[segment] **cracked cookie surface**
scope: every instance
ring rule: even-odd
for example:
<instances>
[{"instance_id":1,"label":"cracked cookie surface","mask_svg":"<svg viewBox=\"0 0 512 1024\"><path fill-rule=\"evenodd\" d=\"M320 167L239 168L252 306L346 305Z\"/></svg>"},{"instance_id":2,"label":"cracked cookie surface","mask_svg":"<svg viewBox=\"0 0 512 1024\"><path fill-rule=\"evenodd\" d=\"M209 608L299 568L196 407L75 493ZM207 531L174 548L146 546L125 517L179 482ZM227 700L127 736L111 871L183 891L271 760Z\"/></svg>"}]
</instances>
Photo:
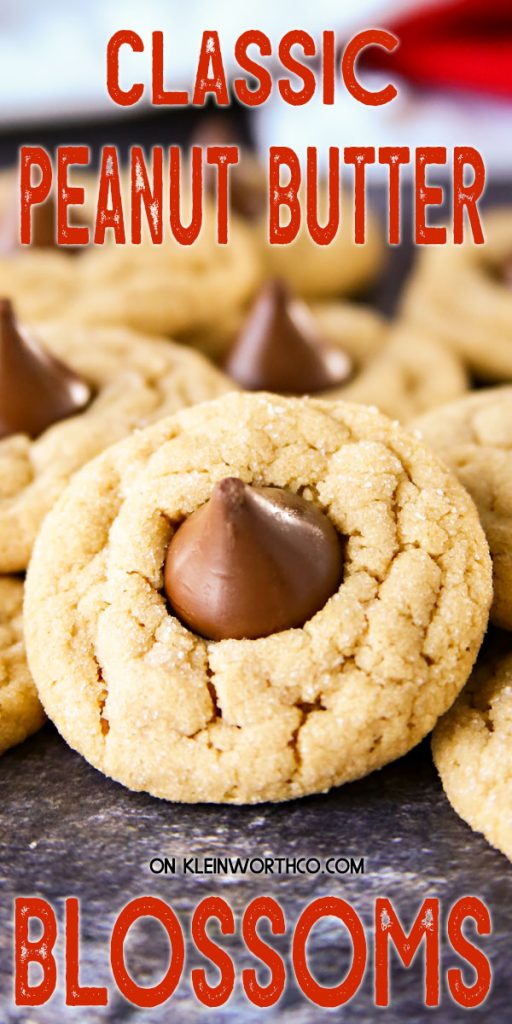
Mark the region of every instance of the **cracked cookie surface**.
<instances>
[{"instance_id":1,"label":"cracked cookie surface","mask_svg":"<svg viewBox=\"0 0 512 1024\"><path fill-rule=\"evenodd\" d=\"M460 479L475 501L491 552L494 578L494 595L491 617L495 624L507 629L512 629L512 549L510 541L512 526L512 387L501 387L476 392L413 421L410 426L418 430L423 440L438 452Z\"/></svg>"},{"instance_id":2,"label":"cracked cookie surface","mask_svg":"<svg viewBox=\"0 0 512 1024\"><path fill-rule=\"evenodd\" d=\"M0 258L0 294L13 300L21 320L31 324L43 320L65 319L74 324L126 327L149 334L162 334L186 339L187 334L197 332L214 322L230 319L255 292L261 277L261 261L257 247L248 228L234 217L230 223L230 242L224 246L216 244L214 217L205 213L202 232L197 242L189 246L180 245L171 239L158 246L145 237L140 245L116 244L108 239L104 244L81 249L75 256L64 250L23 250Z\"/></svg>"},{"instance_id":3,"label":"cracked cookie surface","mask_svg":"<svg viewBox=\"0 0 512 1024\"><path fill-rule=\"evenodd\" d=\"M420 331L396 324L388 328L383 346L364 362L353 380L343 387L333 392L332 397L376 406L381 412L404 423L412 417L462 395L467 387L467 377L457 356Z\"/></svg>"},{"instance_id":4,"label":"cracked cookie surface","mask_svg":"<svg viewBox=\"0 0 512 1024\"><path fill-rule=\"evenodd\" d=\"M27 665L23 636L23 584L20 579L8 577L0 577L0 755L38 730L44 724L45 716Z\"/></svg>"},{"instance_id":5,"label":"cracked cookie surface","mask_svg":"<svg viewBox=\"0 0 512 1024\"><path fill-rule=\"evenodd\" d=\"M191 404L215 397L233 388L232 383L197 353L166 340L146 337L125 329L101 328L93 329L61 324L46 324L33 329L41 343L92 384L94 395L92 402L83 412L55 424L34 440L23 434L16 434L0 440L0 572L17 572L26 568L37 531L43 518L74 472L109 445L125 436L133 429Z\"/></svg>"},{"instance_id":6,"label":"cracked cookie surface","mask_svg":"<svg viewBox=\"0 0 512 1024\"><path fill-rule=\"evenodd\" d=\"M433 756L446 794L455 811L476 831L482 832L488 841L512 860L512 672L512 654L492 656L489 652L486 658L478 664L467 685L453 707L439 722L433 734L432 743Z\"/></svg>"},{"instance_id":7,"label":"cracked cookie surface","mask_svg":"<svg viewBox=\"0 0 512 1024\"><path fill-rule=\"evenodd\" d=\"M282 398L261 394L231 394L168 418L110 448L76 475L42 526L27 577L25 614L29 662L46 710L67 741L99 769L130 787L172 800L245 803L287 799L319 791L363 775L406 752L425 735L453 701L468 677L485 629L491 597L491 569L487 546L472 500L440 460L399 427L373 410L342 402ZM180 523L208 500L216 481L234 475L248 483L289 488L318 504L345 539L344 577L338 590L305 625L256 640L207 641L189 631L171 614L163 596L163 565L170 538Z\"/></svg>"},{"instance_id":8,"label":"cracked cookie surface","mask_svg":"<svg viewBox=\"0 0 512 1024\"><path fill-rule=\"evenodd\" d=\"M406 288L402 305L402 314L408 320L429 330L439 341L455 351L476 376L489 382L510 380L512 376L512 289L503 272L505 265L510 263L512 255L512 207L504 207L486 213L484 221L485 245L468 244L463 245L427 246L419 257Z\"/></svg>"}]
</instances>

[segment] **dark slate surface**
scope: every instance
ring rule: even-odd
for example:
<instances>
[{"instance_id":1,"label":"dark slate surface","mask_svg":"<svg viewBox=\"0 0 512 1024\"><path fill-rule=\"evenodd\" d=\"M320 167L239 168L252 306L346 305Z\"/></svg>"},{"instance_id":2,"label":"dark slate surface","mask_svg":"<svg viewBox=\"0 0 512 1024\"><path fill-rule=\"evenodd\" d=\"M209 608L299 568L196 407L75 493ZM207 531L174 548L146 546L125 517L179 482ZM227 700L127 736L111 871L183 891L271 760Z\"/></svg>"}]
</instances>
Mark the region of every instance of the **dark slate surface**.
<instances>
[{"instance_id":1,"label":"dark slate surface","mask_svg":"<svg viewBox=\"0 0 512 1024\"><path fill-rule=\"evenodd\" d=\"M494 1023L511 1021L512 981L509 963L512 928L511 871L509 863L454 815L443 795L426 742L404 759L367 778L326 795L284 805L249 808L187 807L168 805L128 791L98 774L66 746L49 725L38 735L0 760L0 1024L59 1024L60 1020L91 1024L102 1021L191 1022L210 1020L218 1024L261 1020L312 1024L328 1014L307 1002L291 978L277 1008L260 1012L246 1002L239 979L227 1007L208 1012L197 1003L190 989L190 969L201 960L190 951L181 984L168 1006L144 1012L131 1006L115 993L108 966L110 931L118 911L129 899L149 892L170 902L187 930L192 908L207 894L221 894L230 902L238 924L245 905L256 895L270 894L281 901L290 930L303 907L318 895L337 894L351 902L368 927L369 954L364 983L349 1006L334 1011L330 1019L357 1024L433 1020L451 1024L467 1019ZM392 973L392 1007L376 1010L372 998L372 913L376 896L391 897L404 922L410 924L424 896L436 896L441 900L443 925L452 902L469 893L486 901L493 918L493 935L479 941L493 961L493 987L483 1008L465 1012L451 1001L444 979L447 967L459 963L443 942L441 1007L428 1010L422 1006L422 957L407 972L395 962ZM13 998L12 943L12 900L17 895L40 895L54 903L61 918L66 895L82 899L82 984L107 984L112 991L106 1009L65 1009L61 988L48 1007L15 1010ZM151 875L148 864L153 856L198 855L351 856L365 858L365 876L193 877ZM186 141L195 125L193 117L169 119L169 115L49 131L34 129L31 140L50 146L80 139L95 145L117 141L125 150L128 142ZM345 973L349 954L341 931L331 920L315 931L310 962L322 984L336 984ZM159 928L135 928L128 947L130 968L143 985L162 976L165 946ZM386 312L391 313L412 259L408 244L391 251L386 270L371 299ZM23 131L0 140L0 165L14 161L18 144L31 135ZM238 937L221 940L232 952L238 975L250 960ZM506 182L487 191L490 202L510 200L512 188ZM289 936L276 944L287 957ZM405 190L404 213L411 207ZM410 237L410 227L404 222L404 237Z\"/></svg>"},{"instance_id":2,"label":"dark slate surface","mask_svg":"<svg viewBox=\"0 0 512 1024\"><path fill-rule=\"evenodd\" d=\"M482 1008L470 1012L472 1021L509 1021L511 1000L510 935L512 931L511 872L508 862L453 814L442 793L426 742L401 761L365 779L321 796L286 804L244 808L170 805L128 791L101 776L65 745L49 725L35 738L2 758L0 780L0 876L3 882L0 915L0 980L2 1023L53 1024L63 1019L92 1024L103 1021L191 1022L278 1021L311 1024L327 1013L309 1003L291 980L278 1007L264 1013L247 1004L239 980L229 1003L222 1009L206 1012L196 1001L190 987L190 968L201 961L190 951L181 983L168 1006L142 1011L130 1006L116 993L108 968L110 931L117 913L130 898L150 893L170 901L187 931L192 909L205 894L220 894L229 901L238 924L245 905L257 895L270 894L280 900L290 929L307 902L320 895L338 895L350 901L367 925L370 951L364 983L351 1004L334 1012L336 1020L361 1024L374 1020L459 1022L469 1014L451 1002L444 980L446 968L458 960L443 948L441 1007L428 1010L422 1006L422 958L407 971L395 963L392 972L392 1008L376 1011L372 995L371 919L376 895L391 897L405 924L412 921L424 896L440 897L443 923L451 904L463 894L477 895L487 903L493 918L493 935L479 941L492 959L494 979L491 995ZM110 1005L103 1009L65 1009L61 992L45 1008L15 1010L12 994L12 897L39 894L53 903L61 917L65 895L82 899L82 984L107 984L112 990ZM152 856L210 855L343 856L365 857L365 876L243 877L154 876L148 869ZM349 962L340 927L331 919L313 934L311 964L321 982L333 985L342 978ZM165 947L159 928L135 927L129 947L131 971L145 985L162 976ZM239 938L221 940L232 952L238 973L250 961ZM287 956L290 936L278 948Z\"/></svg>"}]
</instances>

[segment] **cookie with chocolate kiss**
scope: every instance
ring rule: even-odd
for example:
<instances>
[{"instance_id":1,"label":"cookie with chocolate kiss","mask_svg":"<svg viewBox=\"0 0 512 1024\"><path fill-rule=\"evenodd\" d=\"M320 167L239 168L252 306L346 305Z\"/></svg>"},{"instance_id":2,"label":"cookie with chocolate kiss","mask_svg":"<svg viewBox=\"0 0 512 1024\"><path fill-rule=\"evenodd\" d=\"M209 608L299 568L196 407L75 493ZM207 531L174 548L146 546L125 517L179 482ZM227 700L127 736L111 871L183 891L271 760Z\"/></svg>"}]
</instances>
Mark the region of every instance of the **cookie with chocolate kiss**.
<instances>
[{"instance_id":1,"label":"cookie with chocolate kiss","mask_svg":"<svg viewBox=\"0 0 512 1024\"><path fill-rule=\"evenodd\" d=\"M46 711L67 742L104 773L131 788L175 801L243 804L291 799L356 779L402 755L429 733L465 684L485 632L492 591L491 568L486 542L471 498L441 460L409 432L365 406L338 401L233 392L136 431L76 472L41 526L26 578L25 629L29 664ZM332 543L312 515L324 515L336 533ZM247 621L268 635L245 637ZM185 600L195 623L183 622ZM167 574L171 602L163 589Z\"/></svg>"},{"instance_id":2,"label":"cookie with chocolate kiss","mask_svg":"<svg viewBox=\"0 0 512 1024\"><path fill-rule=\"evenodd\" d=\"M3 298L0 302L0 438L19 433L38 438L52 424L81 412L90 402L93 390L80 376L43 348L33 336L18 326L15 319L11 302Z\"/></svg>"},{"instance_id":3,"label":"cookie with chocolate kiss","mask_svg":"<svg viewBox=\"0 0 512 1024\"><path fill-rule=\"evenodd\" d=\"M40 524L72 474L104 449L136 429L173 412L232 390L231 381L198 354L163 337L157 338L120 328L81 326L66 320L41 322L34 328L35 336L15 324L9 303L0 304L0 574L25 571Z\"/></svg>"},{"instance_id":4,"label":"cookie with chocolate kiss","mask_svg":"<svg viewBox=\"0 0 512 1024\"><path fill-rule=\"evenodd\" d=\"M257 299L226 361L225 369L234 380L246 390L265 390L283 394L312 394L336 387L348 381L354 372L353 362L346 352L324 340L319 333L314 319L305 304L294 297L286 285L277 279L266 283Z\"/></svg>"},{"instance_id":5,"label":"cookie with chocolate kiss","mask_svg":"<svg viewBox=\"0 0 512 1024\"><path fill-rule=\"evenodd\" d=\"M289 628L301 626L319 610L339 587L342 574L342 549L340 536L326 515L311 502L284 488L250 486L238 478L225 478L216 485L209 501L194 513L178 528L168 548L165 566L165 589L169 602L180 619L198 634L214 640L264 637Z\"/></svg>"}]
</instances>

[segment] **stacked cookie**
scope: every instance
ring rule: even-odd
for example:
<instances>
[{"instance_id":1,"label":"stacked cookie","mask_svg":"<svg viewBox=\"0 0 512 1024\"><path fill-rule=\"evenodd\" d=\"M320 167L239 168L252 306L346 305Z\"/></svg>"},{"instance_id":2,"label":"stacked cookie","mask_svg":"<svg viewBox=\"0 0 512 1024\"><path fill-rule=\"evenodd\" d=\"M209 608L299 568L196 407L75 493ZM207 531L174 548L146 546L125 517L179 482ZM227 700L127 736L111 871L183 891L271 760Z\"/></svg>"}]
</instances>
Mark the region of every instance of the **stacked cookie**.
<instances>
[{"instance_id":1,"label":"stacked cookie","mask_svg":"<svg viewBox=\"0 0 512 1024\"><path fill-rule=\"evenodd\" d=\"M250 803L318 793L380 767L414 746L453 705L468 679L485 633L492 593L488 538L495 561L494 616L507 629L507 549L499 523L478 517L479 496L471 478L435 454L436 439L426 427L444 423L434 407L453 400L462 408L472 366L429 322L421 327L408 316L392 323L346 297L367 287L380 266L382 247L376 222L370 220L367 247L352 247L343 239L321 252L301 235L294 247L266 247L259 218L250 204L252 220L232 219L230 246L215 246L208 212L198 246L98 246L74 256L54 251L6 252L0 260L0 291L5 297L0 335L0 572L6 634L0 649L5 671L0 693L0 750L18 742L41 724L43 707L70 745L106 774L131 787L171 800ZM401 426L421 415L426 444ZM21 610L24 574L28 563L24 623L30 673L25 657Z\"/></svg>"},{"instance_id":2,"label":"stacked cookie","mask_svg":"<svg viewBox=\"0 0 512 1024\"><path fill-rule=\"evenodd\" d=\"M485 214L485 244L480 246L470 244L427 247L418 260L405 292L402 305L403 316L412 324L428 330L450 350L456 352L478 381L491 382L506 381L512 378L512 246L512 208L499 208Z\"/></svg>"},{"instance_id":3,"label":"stacked cookie","mask_svg":"<svg viewBox=\"0 0 512 1024\"><path fill-rule=\"evenodd\" d=\"M509 810L512 784L512 770L510 766L510 736L512 725L510 645L494 637L483 654L477 670L455 706L435 730L433 741L434 758L447 794L455 809L475 828L484 832L488 839L512 859L512 834ZM506 631L512 630L512 412L512 387L501 386L477 391L414 421L415 432L442 456L447 465L454 471L474 500L490 547L493 565L493 599L491 621Z\"/></svg>"},{"instance_id":4,"label":"stacked cookie","mask_svg":"<svg viewBox=\"0 0 512 1024\"><path fill-rule=\"evenodd\" d=\"M512 329L511 250L512 216L508 208L489 212L485 219L486 245L479 247L469 245L430 250L421 257L404 296L403 314L411 328L429 329L444 346L462 359L476 385L488 385L411 422L418 437L437 451L467 489L475 502L490 548L493 565L493 601L490 620L504 632L492 632L473 676L458 701L436 728L433 739L434 756L447 796L458 813L512 859L510 737L512 725L509 634L512 629L512 389L506 382L512 382Z\"/></svg>"},{"instance_id":5,"label":"stacked cookie","mask_svg":"<svg viewBox=\"0 0 512 1024\"><path fill-rule=\"evenodd\" d=\"M402 421L464 393L468 376L458 355L439 343L429 330L410 330L401 323L388 324L370 308L349 301L350 296L365 294L382 266L384 249L380 228L372 212L368 212L365 245L355 245L347 229L323 250L311 241L304 227L293 245L271 246L266 243L266 217L261 211L261 183L254 171L243 177L234 197L244 216L230 216L230 243L223 247L215 243L215 209L206 202L201 235L194 245L184 246L170 240L155 246L147 231L140 245L116 245L112 240L70 253L50 246L56 224L51 203L34 209L33 235L37 244L22 252L17 244L17 223L7 198L15 183L13 174L0 181L0 214L7 207L0 230L0 294L12 299L23 322L36 325L57 319L86 327L115 326L150 334L165 335L204 353L220 368L227 368L235 385L266 390L276 390L276 373L263 371L270 349L274 363L279 353L286 372L279 374L277 390L284 393L330 392L331 396L377 405L381 411ZM248 375L234 372L233 351L241 344L245 356L244 337L252 320L269 304L270 329L260 326L260 371L248 385ZM343 371L318 372L317 341L332 352L347 356ZM348 225L354 218L347 196L342 197L342 221ZM274 345L276 330L285 323L288 342ZM292 371L301 366L298 385ZM92 213L86 206L81 215L90 219ZM90 191L93 181L85 179Z\"/></svg>"}]
</instances>

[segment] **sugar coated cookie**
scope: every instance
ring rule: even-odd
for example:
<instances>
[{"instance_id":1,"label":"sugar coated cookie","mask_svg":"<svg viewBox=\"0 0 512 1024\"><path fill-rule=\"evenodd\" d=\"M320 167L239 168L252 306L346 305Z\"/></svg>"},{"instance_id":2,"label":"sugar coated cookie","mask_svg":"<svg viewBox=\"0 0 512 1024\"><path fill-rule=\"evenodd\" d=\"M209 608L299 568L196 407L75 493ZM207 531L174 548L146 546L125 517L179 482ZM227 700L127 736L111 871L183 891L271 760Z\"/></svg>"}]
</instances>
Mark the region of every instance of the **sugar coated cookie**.
<instances>
[{"instance_id":1,"label":"sugar coated cookie","mask_svg":"<svg viewBox=\"0 0 512 1024\"><path fill-rule=\"evenodd\" d=\"M457 813L476 831L482 832L490 843L512 859L512 654L494 656L488 651L486 656L478 665L454 706L439 722L434 732L432 742L433 755L446 795Z\"/></svg>"},{"instance_id":2,"label":"sugar coated cookie","mask_svg":"<svg viewBox=\"0 0 512 1024\"><path fill-rule=\"evenodd\" d=\"M0 378L0 572L18 572L26 567L40 523L73 472L109 445L135 428L192 403L211 398L231 389L234 385L197 353L166 340L143 336L124 328L84 328L69 324L45 324L28 331L16 325L8 303L0 306L0 352L2 367Z\"/></svg>"},{"instance_id":3,"label":"sugar coated cookie","mask_svg":"<svg viewBox=\"0 0 512 1024\"><path fill-rule=\"evenodd\" d=\"M422 439L436 450L454 471L475 501L490 548L493 562L494 584L494 597L491 616L494 623L506 629L512 628L512 387L502 387L475 392L412 421L411 425L419 431Z\"/></svg>"},{"instance_id":4,"label":"sugar coated cookie","mask_svg":"<svg viewBox=\"0 0 512 1024\"><path fill-rule=\"evenodd\" d=\"M46 519L36 543L27 578L25 616L29 662L46 710L68 742L96 767L131 788L175 801L248 803L283 800L319 791L361 776L403 754L427 734L464 685L481 642L491 599L491 568L487 545L471 498L437 457L401 428L372 409L341 402L234 393L167 418L111 447L77 474Z\"/></svg>"},{"instance_id":5,"label":"sugar coated cookie","mask_svg":"<svg viewBox=\"0 0 512 1024\"><path fill-rule=\"evenodd\" d=\"M0 753L21 742L41 727L45 719L44 713L27 666L24 645L22 619L23 593L23 581L14 577L0 577Z\"/></svg>"},{"instance_id":6,"label":"sugar coated cookie","mask_svg":"<svg viewBox=\"0 0 512 1024\"><path fill-rule=\"evenodd\" d=\"M440 341L458 354L477 378L491 382L512 380L512 208L501 208L486 214L484 223L486 240L484 245L467 244L463 245L427 246L419 258L406 289L403 304L403 315L413 323L427 329Z\"/></svg>"}]
</instances>

